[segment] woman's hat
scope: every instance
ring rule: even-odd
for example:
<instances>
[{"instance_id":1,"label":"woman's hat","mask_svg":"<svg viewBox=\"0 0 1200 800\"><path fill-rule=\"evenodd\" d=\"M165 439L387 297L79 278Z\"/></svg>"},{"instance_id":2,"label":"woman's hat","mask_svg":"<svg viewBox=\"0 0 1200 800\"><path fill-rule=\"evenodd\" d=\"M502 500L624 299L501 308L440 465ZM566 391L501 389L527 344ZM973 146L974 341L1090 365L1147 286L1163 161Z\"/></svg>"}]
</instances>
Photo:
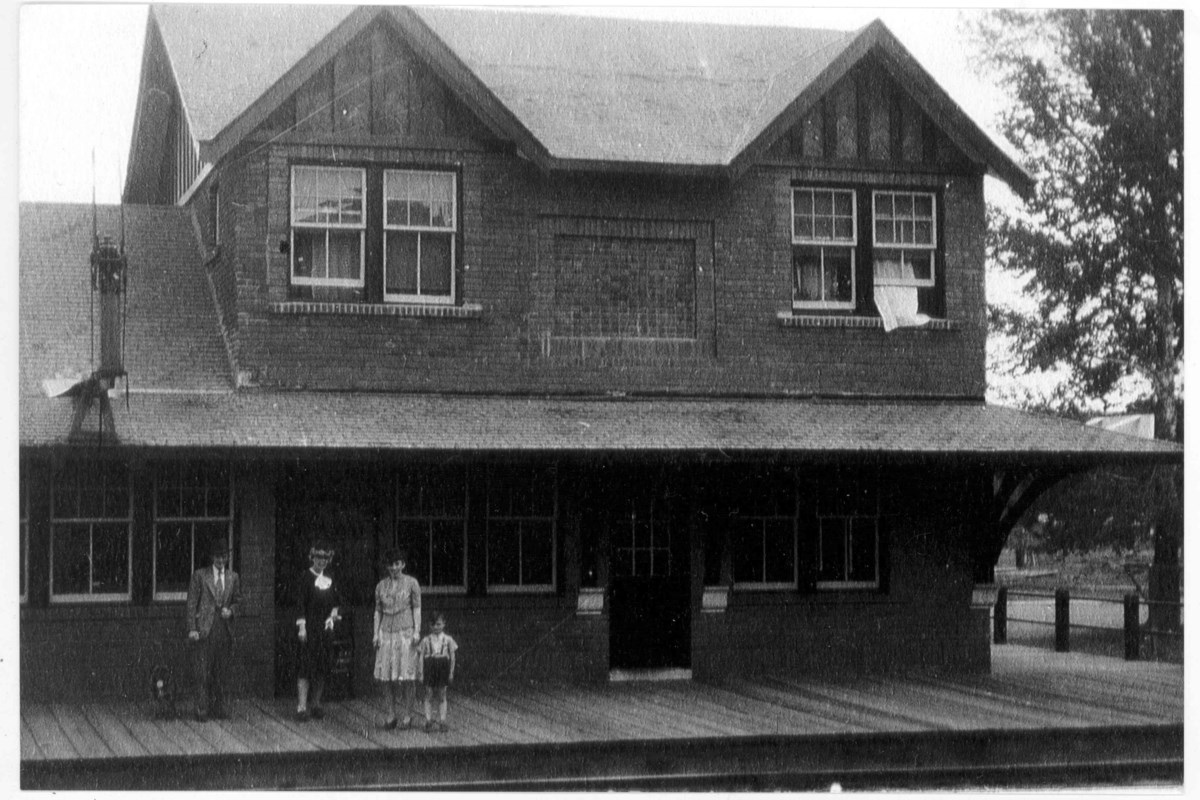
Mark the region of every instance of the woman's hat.
<instances>
[{"instance_id":1,"label":"woman's hat","mask_svg":"<svg viewBox=\"0 0 1200 800\"><path fill-rule=\"evenodd\" d=\"M317 557L332 558L334 554L334 548L327 541L317 541L311 548L309 554L310 558Z\"/></svg>"}]
</instances>

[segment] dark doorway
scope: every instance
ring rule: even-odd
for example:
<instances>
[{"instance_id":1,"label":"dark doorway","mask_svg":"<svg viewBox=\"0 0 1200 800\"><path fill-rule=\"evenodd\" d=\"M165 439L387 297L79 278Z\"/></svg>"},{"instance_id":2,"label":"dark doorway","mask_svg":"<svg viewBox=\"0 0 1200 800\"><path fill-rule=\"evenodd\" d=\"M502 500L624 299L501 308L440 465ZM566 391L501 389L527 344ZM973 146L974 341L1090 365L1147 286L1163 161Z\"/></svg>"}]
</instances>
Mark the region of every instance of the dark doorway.
<instances>
[{"instance_id":1,"label":"dark doorway","mask_svg":"<svg viewBox=\"0 0 1200 800\"><path fill-rule=\"evenodd\" d=\"M610 669L686 668L690 666L690 581L688 511L684 489L669 471L631 469L611 486L605 522L608 528L610 571Z\"/></svg>"}]
</instances>

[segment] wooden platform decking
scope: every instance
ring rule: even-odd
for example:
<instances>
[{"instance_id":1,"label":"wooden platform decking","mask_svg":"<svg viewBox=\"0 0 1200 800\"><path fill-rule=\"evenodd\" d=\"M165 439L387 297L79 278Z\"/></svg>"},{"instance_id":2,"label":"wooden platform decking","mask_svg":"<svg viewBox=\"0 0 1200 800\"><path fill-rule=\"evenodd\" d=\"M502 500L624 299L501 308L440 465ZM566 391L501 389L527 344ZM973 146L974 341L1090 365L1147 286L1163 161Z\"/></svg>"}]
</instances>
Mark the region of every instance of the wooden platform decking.
<instances>
[{"instance_id":1,"label":"wooden platform decking","mask_svg":"<svg viewBox=\"0 0 1200 800\"><path fill-rule=\"evenodd\" d=\"M458 787L499 786L533 780L585 781L596 774L717 768L708 752L743 761L739 769L793 768L822 749L853 750L856 742L881 755L878 766L926 764L930 768L971 756L957 751L986 748L1011 754L986 756L991 763L1045 758L1047 764L1148 758L1177 740L1182 754L1183 667L1007 646L995 647L990 676L924 675L830 679L767 677L713 684L683 681L592 686L506 685L452 688L448 732L381 731L382 705L373 697L328 704L325 720L297 723L290 699L239 698L231 705L232 719L199 723L189 718L157 719L149 703L21 704L22 788L209 788L379 784L424 787L443 785L448 775Z\"/></svg>"}]
</instances>

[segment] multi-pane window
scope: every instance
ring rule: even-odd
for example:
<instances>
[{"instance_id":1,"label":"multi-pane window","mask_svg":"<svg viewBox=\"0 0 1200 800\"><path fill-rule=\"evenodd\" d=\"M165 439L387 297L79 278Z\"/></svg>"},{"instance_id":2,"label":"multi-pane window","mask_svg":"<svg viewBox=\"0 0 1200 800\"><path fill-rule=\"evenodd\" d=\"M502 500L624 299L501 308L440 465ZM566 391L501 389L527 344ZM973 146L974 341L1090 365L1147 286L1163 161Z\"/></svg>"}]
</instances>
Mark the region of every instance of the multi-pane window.
<instances>
[{"instance_id":1,"label":"multi-pane window","mask_svg":"<svg viewBox=\"0 0 1200 800\"><path fill-rule=\"evenodd\" d=\"M898 192L873 192L873 262L876 281L885 280L890 284L920 287L931 287L935 285L935 253L937 246L936 217L936 198L932 193Z\"/></svg>"},{"instance_id":2,"label":"multi-pane window","mask_svg":"<svg viewBox=\"0 0 1200 800\"><path fill-rule=\"evenodd\" d=\"M668 501L657 494L629 499L623 509L623 517L618 519L611 534L613 541L613 570L616 577L666 577L678 570L678 566L672 564L672 521Z\"/></svg>"},{"instance_id":3,"label":"multi-pane window","mask_svg":"<svg viewBox=\"0 0 1200 800\"><path fill-rule=\"evenodd\" d=\"M774 471L767 473L756 473L739 482L738 498L730 509L729 524L734 585L741 587L771 589L795 589L797 578L796 536L797 500L794 475L787 471Z\"/></svg>"},{"instance_id":4,"label":"multi-pane window","mask_svg":"<svg viewBox=\"0 0 1200 800\"><path fill-rule=\"evenodd\" d=\"M28 553L29 531L29 500L28 481L24 470L22 468L19 479L19 580L20 602L25 603L28 599Z\"/></svg>"},{"instance_id":5,"label":"multi-pane window","mask_svg":"<svg viewBox=\"0 0 1200 800\"><path fill-rule=\"evenodd\" d=\"M408 549L409 559L406 568L420 583L423 590L440 591L466 591L466 573L467 490L464 470L458 467L430 467L402 474L397 477L395 544Z\"/></svg>"},{"instance_id":6,"label":"multi-pane window","mask_svg":"<svg viewBox=\"0 0 1200 800\"><path fill-rule=\"evenodd\" d=\"M435 303L451 303L454 296L454 271L457 223L456 204L456 177L454 173L406 170L385 170L383 179L384 215L384 300Z\"/></svg>"},{"instance_id":7,"label":"multi-pane window","mask_svg":"<svg viewBox=\"0 0 1200 800\"><path fill-rule=\"evenodd\" d=\"M555 521L556 481L554 469L513 466L489 470L487 492L487 583L489 591L547 591L554 589L556 576Z\"/></svg>"},{"instance_id":8,"label":"multi-pane window","mask_svg":"<svg viewBox=\"0 0 1200 800\"><path fill-rule=\"evenodd\" d=\"M94 462L71 461L62 465L55 473L51 488L50 598L58 602L129 600L130 596L131 548L131 496L127 466L110 461Z\"/></svg>"},{"instance_id":9,"label":"multi-pane window","mask_svg":"<svg viewBox=\"0 0 1200 800\"><path fill-rule=\"evenodd\" d=\"M856 208L855 193L851 190L808 188L793 188L792 201L793 306L797 308L820 309L853 309L855 304L855 250L857 242Z\"/></svg>"},{"instance_id":10,"label":"multi-pane window","mask_svg":"<svg viewBox=\"0 0 1200 800\"><path fill-rule=\"evenodd\" d=\"M206 565L205 557L213 540L222 540L229 546L232 528L233 496L231 477L226 466L222 464L172 462L155 468L154 509L154 596L156 600L181 600L186 598L191 574L197 569Z\"/></svg>"},{"instance_id":11,"label":"multi-pane window","mask_svg":"<svg viewBox=\"0 0 1200 800\"><path fill-rule=\"evenodd\" d=\"M364 245L366 225L365 191L366 173L364 169L309 166L294 166L292 171L291 214L292 239L291 244L291 281L298 285L344 287L362 287L364 283Z\"/></svg>"},{"instance_id":12,"label":"multi-pane window","mask_svg":"<svg viewBox=\"0 0 1200 800\"><path fill-rule=\"evenodd\" d=\"M817 588L877 588L879 584L879 504L877 475L872 471L833 470L817 481Z\"/></svg>"}]
</instances>

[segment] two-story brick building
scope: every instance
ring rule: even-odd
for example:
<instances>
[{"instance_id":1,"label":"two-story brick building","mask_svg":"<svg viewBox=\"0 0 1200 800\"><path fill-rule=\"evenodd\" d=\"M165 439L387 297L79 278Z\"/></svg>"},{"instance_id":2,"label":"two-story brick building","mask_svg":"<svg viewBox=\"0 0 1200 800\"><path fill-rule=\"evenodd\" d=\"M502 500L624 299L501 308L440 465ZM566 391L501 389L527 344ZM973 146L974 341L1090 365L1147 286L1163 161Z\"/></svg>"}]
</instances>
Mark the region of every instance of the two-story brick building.
<instances>
[{"instance_id":1,"label":"two-story brick building","mask_svg":"<svg viewBox=\"0 0 1200 800\"><path fill-rule=\"evenodd\" d=\"M357 689L369 686L370 598L385 547L406 546L429 609L445 611L462 646L462 678L605 680L616 670L673 669L700 679L738 673L988 667L987 605L974 603L1020 510L1057 475L1105 460L1182 461L1178 448L985 405L984 175L1026 192L1031 179L974 125L880 22L855 32L628 21L542 13L437 8L162 5L150 11L123 209L31 204L21 208L21 660L23 697L138 694L153 663L183 663L182 592L210 537L228 537L247 591L237 657L246 690L289 691L290 584L315 536L336 542L336 572L353 604ZM95 230L123 238L128 265L122 299L123 377L109 394L109 427L97 397L61 388L95 370L95 304L88 269Z\"/></svg>"}]
</instances>

